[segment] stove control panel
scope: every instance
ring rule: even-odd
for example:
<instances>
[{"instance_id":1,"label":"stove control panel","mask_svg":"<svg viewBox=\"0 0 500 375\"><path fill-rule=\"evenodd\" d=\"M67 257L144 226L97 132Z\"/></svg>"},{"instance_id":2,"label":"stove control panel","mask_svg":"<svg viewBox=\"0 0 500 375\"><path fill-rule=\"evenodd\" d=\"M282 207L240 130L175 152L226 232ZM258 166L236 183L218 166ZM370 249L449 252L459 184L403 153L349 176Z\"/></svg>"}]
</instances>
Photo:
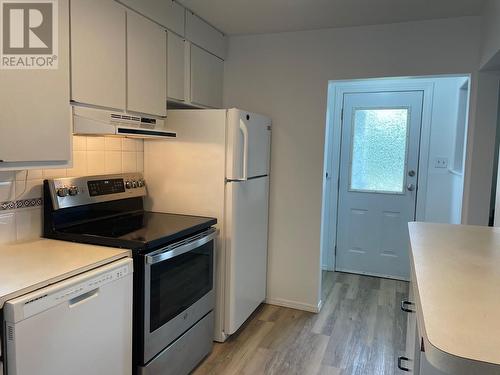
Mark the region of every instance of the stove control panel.
<instances>
[{"instance_id":1,"label":"stove control panel","mask_svg":"<svg viewBox=\"0 0 500 375\"><path fill-rule=\"evenodd\" d=\"M125 192L125 186L123 178L115 178L111 179L93 180L87 182L90 197L96 196L112 194L121 193Z\"/></svg>"},{"instance_id":2,"label":"stove control panel","mask_svg":"<svg viewBox=\"0 0 500 375\"><path fill-rule=\"evenodd\" d=\"M50 180L47 181L51 196L54 209L58 209L116 200L135 197L142 197L146 195L146 183L143 177L140 173L130 173L126 174L95 176L72 178L65 178Z\"/></svg>"},{"instance_id":3,"label":"stove control panel","mask_svg":"<svg viewBox=\"0 0 500 375\"><path fill-rule=\"evenodd\" d=\"M127 180L125 183L125 188L128 189L132 189L141 188L145 186L145 182L143 178L136 180Z\"/></svg>"}]
</instances>

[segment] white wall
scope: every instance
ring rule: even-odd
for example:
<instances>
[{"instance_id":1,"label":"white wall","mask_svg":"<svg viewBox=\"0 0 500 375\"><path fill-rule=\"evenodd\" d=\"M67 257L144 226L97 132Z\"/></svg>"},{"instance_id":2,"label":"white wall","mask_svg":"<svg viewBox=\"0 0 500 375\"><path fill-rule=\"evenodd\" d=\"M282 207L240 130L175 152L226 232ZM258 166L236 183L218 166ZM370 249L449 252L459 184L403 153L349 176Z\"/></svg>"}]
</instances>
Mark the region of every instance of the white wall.
<instances>
[{"instance_id":1,"label":"white wall","mask_svg":"<svg viewBox=\"0 0 500 375\"><path fill-rule=\"evenodd\" d=\"M467 151L465 169L465 176L464 197L462 217L462 222L475 225L487 225L489 221L489 216L493 170L497 167L493 165L498 113L499 75L495 72L480 72L473 74L471 81L471 98L470 107Z\"/></svg>"},{"instance_id":2,"label":"white wall","mask_svg":"<svg viewBox=\"0 0 500 375\"><path fill-rule=\"evenodd\" d=\"M429 222L450 223L460 223L459 206L457 202L462 202L460 190L464 180L459 176L452 174L449 169L453 164L455 148L455 136L458 120L459 93L464 81L463 77L434 79L434 89L430 144L425 215L425 220ZM438 157L448 158L449 168L435 168L435 161Z\"/></svg>"},{"instance_id":3,"label":"white wall","mask_svg":"<svg viewBox=\"0 0 500 375\"><path fill-rule=\"evenodd\" d=\"M482 29L481 58L480 62L481 64L481 68L496 69L500 68L500 0L487 0L484 10L483 15Z\"/></svg>"},{"instance_id":4,"label":"white wall","mask_svg":"<svg viewBox=\"0 0 500 375\"><path fill-rule=\"evenodd\" d=\"M320 234L325 117L328 80L397 76L430 75L452 73L469 73L477 70L480 38L480 17L463 18L376 26L261 35L231 37L229 43L229 55L225 65L225 105L242 107L269 115L273 121L268 288L268 297L275 302L281 302L312 309L319 303Z\"/></svg>"},{"instance_id":5,"label":"white wall","mask_svg":"<svg viewBox=\"0 0 500 375\"><path fill-rule=\"evenodd\" d=\"M143 150L143 141L134 139L107 137L73 136L73 167L68 169L53 169L10 172L0 172L0 244L15 241L22 241L40 237L42 233L42 184L44 179L63 177L69 177L115 173L136 172L142 172L144 155Z\"/></svg>"}]
</instances>

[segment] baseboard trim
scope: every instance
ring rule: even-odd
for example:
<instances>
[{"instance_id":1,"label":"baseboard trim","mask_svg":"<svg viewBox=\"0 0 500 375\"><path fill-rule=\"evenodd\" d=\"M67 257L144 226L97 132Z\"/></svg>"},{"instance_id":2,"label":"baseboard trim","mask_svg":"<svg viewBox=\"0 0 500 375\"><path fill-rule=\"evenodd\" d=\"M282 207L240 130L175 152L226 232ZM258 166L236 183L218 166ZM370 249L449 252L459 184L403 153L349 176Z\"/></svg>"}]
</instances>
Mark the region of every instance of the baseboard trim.
<instances>
[{"instance_id":1,"label":"baseboard trim","mask_svg":"<svg viewBox=\"0 0 500 375\"><path fill-rule=\"evenodd\" d=\"M267 298L265 303L272 305L278 306L295 309L309 312L318 313L323 305L321 300L318 305L314 305L297 302L283 299L275 298Z\"/></svg>"},{"instance_id":2,"label":"baseboard trim","mask_svg":"<svg viewBox=\"0 0 500 375\"><path fill-rule=\"evenodd\" d=\"M318 314L320 312L323 306L323 300L320 300L319 304L318 302L317 310Z\"/></svg>"},{"instance_id":3,"label":"baseboard trim","mask_svg":"<svg viewBox=\"0 0 500 375\"><path fill-rule=\"evenodd\" d=\"M322 266L322 270L325 271L334 271L334 267L331 267L331 266L327 264L323 264Z\"/></svg>"}]
</instances>

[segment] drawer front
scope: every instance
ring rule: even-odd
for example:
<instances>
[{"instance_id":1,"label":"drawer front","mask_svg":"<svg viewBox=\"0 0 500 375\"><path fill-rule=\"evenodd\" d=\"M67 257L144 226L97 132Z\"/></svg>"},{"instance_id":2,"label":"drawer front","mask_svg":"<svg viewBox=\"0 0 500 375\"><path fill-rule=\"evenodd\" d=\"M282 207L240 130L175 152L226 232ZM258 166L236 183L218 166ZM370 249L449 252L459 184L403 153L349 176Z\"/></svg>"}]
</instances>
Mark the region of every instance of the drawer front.
<instances>
[{"instance_id":1,"label":"drawer front","mask_svg":"<svg viewBox=\"0 0 500 375\"><path fill-rule=\"evenodd\" d=\"M210 312L172 344L161 352L158 356L145 366L139 368L139 375L187 375L211 352L213 345L214 323L214 313Z\"/></svg>"}]
</instances>

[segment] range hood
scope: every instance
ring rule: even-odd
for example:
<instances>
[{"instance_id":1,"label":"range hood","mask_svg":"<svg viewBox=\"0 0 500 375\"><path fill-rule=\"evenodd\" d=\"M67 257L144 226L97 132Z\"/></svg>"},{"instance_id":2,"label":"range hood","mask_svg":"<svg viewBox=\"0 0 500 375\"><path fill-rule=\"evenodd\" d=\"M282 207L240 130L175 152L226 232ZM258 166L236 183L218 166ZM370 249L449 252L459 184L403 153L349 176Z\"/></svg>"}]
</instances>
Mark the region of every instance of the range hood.
<instances>
[{"instance_id":1,"label":"range hood","mask_svg":"<svg viewBox=\"0 0 500 375\"><path fill-rule=\"evenodd\" d=\"M177 133L165 129L165 120L161 118L152 117L94 108L79 106L73 106L73 134L78 135L98 135L121 136L123 137L156 139L175 138Z\"/></svg>"}]
</instances>

